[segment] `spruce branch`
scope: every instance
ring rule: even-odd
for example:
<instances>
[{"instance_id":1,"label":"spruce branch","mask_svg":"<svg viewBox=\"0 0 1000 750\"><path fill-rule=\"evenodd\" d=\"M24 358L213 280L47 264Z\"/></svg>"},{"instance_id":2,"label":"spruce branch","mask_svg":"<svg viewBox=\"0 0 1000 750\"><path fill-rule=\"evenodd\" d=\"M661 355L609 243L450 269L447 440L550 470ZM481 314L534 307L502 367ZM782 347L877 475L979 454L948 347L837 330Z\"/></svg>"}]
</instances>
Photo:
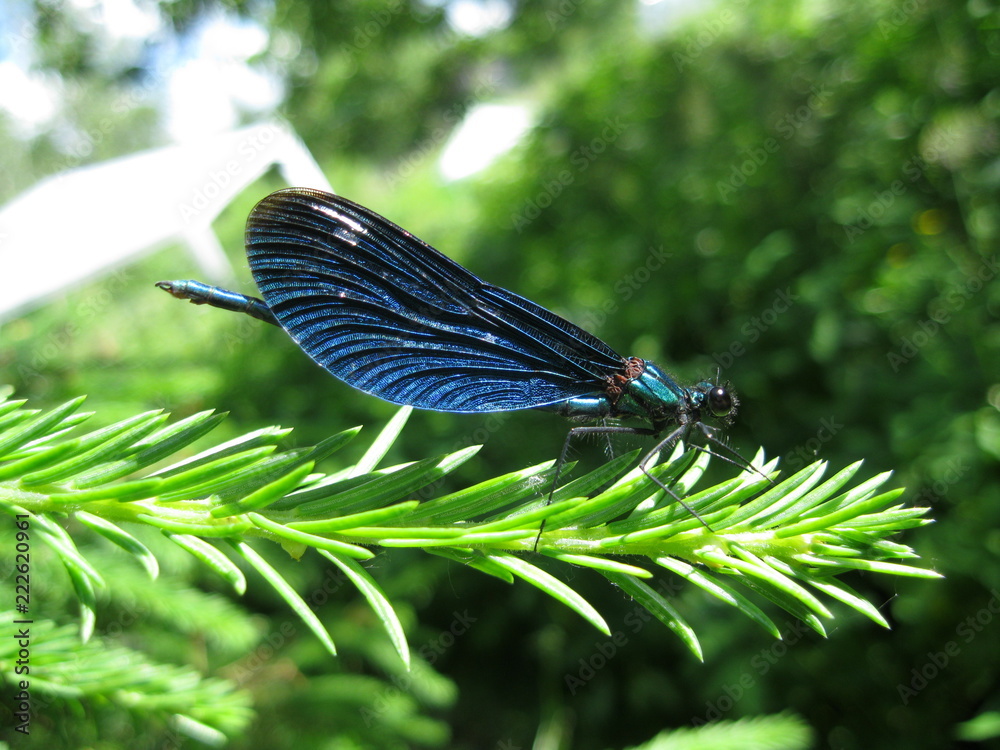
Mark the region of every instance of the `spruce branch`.
<instances>
[{"instance_id":1,"label":"spruce branch","mask_svg":"<svg viewBox=\"0 0 1000 750\"><path fill-rule=\"evenodd\" d=\"M59 556L80 601L84 639L93 629L95 591L108 584L76 546L63 525L70 516L127 551L152 578L158 574L157 559L123 524L152 526L243 594L248 582L234 558L240 558L281 595L332 653L337 653L329 633L291 585L255 551L254 540L275 541L296 559L312 548L339 567L370 603L404 664L410 660L402 626L386 596L361 562L374 556L373 548L414 547L510 582L521 578L569 606L603 632L611 632L598 610L554 573L563 564L592 568L663 621L701 659L701 649L693 628L650 581L661 567L741 612L777 638L780 631L758 603L767 599L824 634L831 598L885 626L878 610L837 577L851 569L929 579L939 574L910 564L917 553L888 537L929 523L925 508L908 508L898 501L903 489L884 489L889 472L853 484L862 466L858 461L826 479L827 463L819 460L775 484L777 462L756 457L753 467L717 485L694 491L710 460L708 453L676 451L651 471L704 519L708 529L634 466L636 453L620 456L558 488L549 499L553 460L419 503L410 497L461 466L479 447L384 468L376 468L407 420L408 408L401 409L358 462L328 475L315 467L357 435L358 428L345 430L310 448L280 449L288 430L274 427L253 432L155 470L150 469L214 428L223 417L205 411L169 425L166 414L149 412L76 437L81 398L45 412L27 409L22 401L0 400L0 509L29 519L33 532Z\"/></svg>"},{"instance_id":2,"label":"spruce branch","mask_svg":"<svg viewBox=\"0 0 1000 750\"><path fill-rule=\"evenodd\" d=\"M227 737L244 732L252 718L251 699L249 693L228 680L203 677L190 667L161 663L136 650L103 642L99 639L82 642L72 626L60 626L48 618L32 618L29 629L31 654L30 682L33 695L46 694L64 701L88 700L97 704L108 704L172 724L174 729L210 745L221 745ZM17 686L27 673L18 670L19 640L9 637L0 640L0 674L11 686ZM12 610L0 613L3 622L23 621L24 615Z\"/></svg>"}]
</instances>

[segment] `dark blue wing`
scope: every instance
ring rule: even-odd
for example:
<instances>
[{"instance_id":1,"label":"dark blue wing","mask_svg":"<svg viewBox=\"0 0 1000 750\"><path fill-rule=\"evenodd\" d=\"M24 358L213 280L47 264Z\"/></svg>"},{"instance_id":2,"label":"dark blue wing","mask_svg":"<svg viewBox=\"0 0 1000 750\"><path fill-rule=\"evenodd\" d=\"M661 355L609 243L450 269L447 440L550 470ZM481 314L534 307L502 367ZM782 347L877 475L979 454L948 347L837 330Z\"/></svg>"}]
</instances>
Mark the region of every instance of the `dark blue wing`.
<instances>
[{"instance_id":1,"label":"dark blue wing","mask_svg":"<svg viewBox=\"0 0 1000 750\"><path fill-rule=\"evenodd\" d=\"M486 412L531 408L604 392L605 376L622 368L622 357L594 336L528 300L484 282L430 246L374 212L338 196L308 189L287 189L272 194L256 205L247 222L246 243L250 268L265 301L281 325L314 361L353 387L392 402L441 411Z\"/></svg>"}]
</instances>

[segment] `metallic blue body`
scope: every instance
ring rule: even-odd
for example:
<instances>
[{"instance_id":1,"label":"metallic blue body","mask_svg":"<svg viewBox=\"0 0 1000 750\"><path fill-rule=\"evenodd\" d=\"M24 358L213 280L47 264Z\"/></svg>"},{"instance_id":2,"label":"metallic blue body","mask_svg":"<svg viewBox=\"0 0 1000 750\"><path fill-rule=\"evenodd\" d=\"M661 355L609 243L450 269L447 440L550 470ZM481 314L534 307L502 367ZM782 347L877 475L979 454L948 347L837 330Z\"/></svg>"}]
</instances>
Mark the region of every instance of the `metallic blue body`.
<instances>
[{"instance_id":1,"label":"metallic blue body","mask_svg":"<svg viewBox=\"0 0 1000 750\"><path fill-rule=\"evenodd\" d=\"M689 388L682 387L669 375L649 361L643 361L644 370L640 376L630 381L624 386L622 394L615 401L606 394L598 396L577 397L555 404L538 408L556 412L571 419L585 420L638 418L649 422L657 434L670 425L682 425L701 420L703 408L714 416L726 416L714 413L708 406L709 396L717 386L706 381Z\"/></svg>"}]
</instances>

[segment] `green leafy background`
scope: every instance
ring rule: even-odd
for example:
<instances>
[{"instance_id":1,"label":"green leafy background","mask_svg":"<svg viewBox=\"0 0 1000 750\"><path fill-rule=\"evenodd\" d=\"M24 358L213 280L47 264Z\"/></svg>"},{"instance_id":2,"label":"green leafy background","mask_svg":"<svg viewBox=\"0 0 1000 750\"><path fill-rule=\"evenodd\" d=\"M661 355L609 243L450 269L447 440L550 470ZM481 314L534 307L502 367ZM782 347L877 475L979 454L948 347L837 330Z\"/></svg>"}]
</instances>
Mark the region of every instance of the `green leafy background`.
<instances>
[{"instance_id":1,"label":"green leafy background","mask_svg":"<svg viewBox=\"0 0 1000 750\"><path fill-rule=\"evenodd\" d=\"M318 157L336 190L389 216L476 272L585 326L620 351L658 361L684 380L723 372L743 401L731 444L751 456L759 444L792 472L821 456L836 470L862 457L869 473L892 469L911 503L930 505L937 523L906 537L945 581L854 576L849 583L875 601L894 629L885 632L860 615L844 616L825 641L790 620L779 643L698 593L679 589L676 602L700 627L704 665L597 576L570 582L605 613L617 645L527 585L510 587L407 549L380 555L369 569L398 608L420 662L412 677L397 671L391 647L352 587L336 585L318 614L334 632L342 654L335 662L268 588L235 599L180 552L161 558L161 582L152 588L132 562L92 541L123 588L98 611L98 633L164 661L193 665L205 674L245 674L256 712L255 725L233 745L282 747L523 746L621 747L645 741L663 729L790 711L802 719L818 747L943 747L963 738L998 736L1000 657L1000 333L996 276L1000 229L1000 11L992 1L721 3L663 29L646 22L639 5L566 1L512 5L509 26L474 39L449 31L443 8L408 3L292 3L227 5L269 26L273 42L255 63L279 70L291 87L282 114ZM151 286L158 279L196 276L186 254L167 249L0 327L0 378L40 407L84 393L108 422L161 406L182 417L208 407L229 410L231 435L272 423L296 428L292 440L307 445L356 424L384 424L395 407L357 394L320 371L276 329L216 311L184 306ZM24 142L0 119L0 196L9 200L44 175L164 143L154 110L132 95L145 75L137 63L99 64L99 36L73 12L38 4L38 66L62 74L70 91L66 120L83 133L105 133L85 158L67 157L54 130ZM447 490L555 457L567 428L548 414L461 416L415 412L391 458L408 461L483 442L486 446L448 481ZM529 138L486 172L443 185L434 166L444 137L468 106L494 100L531 103L539 119ZM152 747L166 730L112 706L85 702L75 709L57 703L43 710L49 746ZM282 183L270 176L242 195L217 223L234 263L242 268L241 226L252 203ZM70 622L73 594L59 567L38 565L37 596L53 619ZM263 551L300 591L316 590L335 572L317 555L297 562ZM182 37L212 5L179 1L159 7ZM582 445L577 458L589 467L601 460L601 445ZM446 635L469 616L476 619L458 636Z\"/></svg>"}]
</instances>

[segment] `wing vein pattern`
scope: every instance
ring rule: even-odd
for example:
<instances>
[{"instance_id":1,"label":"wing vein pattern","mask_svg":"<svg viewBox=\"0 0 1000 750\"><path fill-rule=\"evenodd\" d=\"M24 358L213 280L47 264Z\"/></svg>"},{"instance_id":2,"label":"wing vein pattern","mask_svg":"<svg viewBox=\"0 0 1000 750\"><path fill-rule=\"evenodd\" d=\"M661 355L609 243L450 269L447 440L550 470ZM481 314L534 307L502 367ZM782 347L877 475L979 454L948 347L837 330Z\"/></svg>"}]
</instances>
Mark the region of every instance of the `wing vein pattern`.
<instances>
[{"instance_id":1,"label":"wing vein pattern","mask_svg":"<svg viewBox=\"0 0 1000 750\"><path fill-rule=\"evenodd\" d=\"M356 388L386 400L440 411L489 412L545 406L578 397L603 393L606 375L621 369L623 358L594 336L527 299L487 283L414 236L370 210L338 196L299 188L273 193L256 206L247 223L246 244L251 271L268 307L299 346L327 371Z\"/></svg>"}]
</instances>

